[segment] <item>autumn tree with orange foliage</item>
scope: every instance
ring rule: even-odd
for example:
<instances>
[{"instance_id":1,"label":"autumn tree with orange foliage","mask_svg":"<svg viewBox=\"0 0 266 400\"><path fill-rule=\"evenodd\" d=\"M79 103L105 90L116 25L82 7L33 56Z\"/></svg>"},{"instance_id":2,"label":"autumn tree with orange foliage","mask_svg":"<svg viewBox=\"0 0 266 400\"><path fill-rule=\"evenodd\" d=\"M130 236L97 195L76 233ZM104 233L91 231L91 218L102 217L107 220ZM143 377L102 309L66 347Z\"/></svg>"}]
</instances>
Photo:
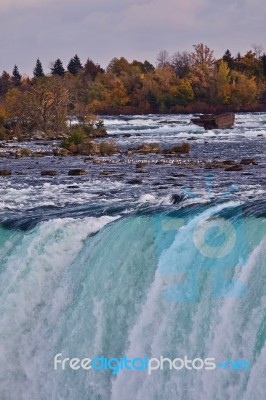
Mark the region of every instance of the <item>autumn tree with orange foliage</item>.
<instances>
[{"instance_id":1,"label":"autumn tree with orange foliage","mask_svg":"<svg viewBox=\"0 0 266 400\"><path fill-rule=\"evenodd\" d=\"M0 127L16 126L21 132L32 132L37 129L47 132L54 131L65 131L67 117L74 117L83 122L90 121L93 113L102 114L123 114L192 112L226 110L263 110L266 106L258 100L266 95L266 57L260 46L246 52L242 57L239 53L235 58L228 49L220 59L215 59L213 50L203 43L194 44L192 52L176 51L172 56L164 49L157 55L157 68L147 60L143 62L136 60L128 61L125 57L113 58L105 70L98 64L89 58L83 66L78 56L71 58L67 71L63 70L62 62L58 59L51 70L51 74L32 78L21 78L16 68L11 76L5 70L0 77Z\"/></svg>"}]
</instances>

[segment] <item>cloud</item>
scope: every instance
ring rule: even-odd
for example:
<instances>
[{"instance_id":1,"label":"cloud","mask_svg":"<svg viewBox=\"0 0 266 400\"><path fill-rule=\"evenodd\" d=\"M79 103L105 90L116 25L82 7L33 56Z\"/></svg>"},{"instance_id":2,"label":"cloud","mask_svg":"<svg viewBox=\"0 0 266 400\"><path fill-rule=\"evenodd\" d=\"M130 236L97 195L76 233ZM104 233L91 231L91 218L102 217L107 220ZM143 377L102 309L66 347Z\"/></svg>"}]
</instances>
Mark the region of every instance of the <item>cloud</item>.
<instances>
[{"instance_id":1,"label":"cloud","mask_svg":"<svg viewBox=\"0 0 266 400\"><path fill-rule=\"evenodd\" d=\"M19 0L21 1L15 0L0 0L0 12L2 12L8 10L17 10L24 9L28 7L32 7L37 8L45 4L48 5L53 3L53 0Z\"/></svg>"},{"instance_id":2,"label":"cloud","mask_svg":"<svg viewBox=\"0 0 266 400\"><path fill-rule=\"evenodd\" d=\"M39 56L46 71L51 61L61 58L66 65L71 57L77 52L83 62L89 57L106 66L113 56L125 56L130 60L135 59L155 61L156 55L161 49L166 49L172 52L179 50L192 50L192 44L203 42L216 51L219 57L228 47L234 55L237 51L242 52L249 49L252 43L262 43L265 27L264 18L266 10L266 0L119 0L0 0L0 34L2 38L0 71L4 69L11 70L14 64L18 64L20 70L30 74Z\"/></svg>"},{"instance_id":3,"label":"cloud","mask_svg":"<svg viewBox=\"0 0 266 400\"><path fill-rule=\"evenodd\" d=\"M106 12L123 10L126 7L131 4L142 2L145 0L122 0L114 0L110 1L104 0L45 0L0 0L0 11L12 10L14 11L18 10L31 9L38 9L42 8L49 13L49 9L52 10L57 10L61 9L61 11L71 8L72 10L79 9L82 14L82 10L90 11L105 10Z\"/></svg>"},{"instance_id":4,"label":"cloud","mask_svg":"<svg viewBox=\"0 0 266 400\"><path fill-rule=\"evenodd\" d=\"M145 28L157 30L159 34L161 30L191 28L195 22L198 12L204 8L207 0L192 0L188 1L180 0L163 0L163 4L161 0L152 0L139 4L134 4L127 9L123 16L124 17L123 24L132 28Z\"/></svg>"}]
</instances>

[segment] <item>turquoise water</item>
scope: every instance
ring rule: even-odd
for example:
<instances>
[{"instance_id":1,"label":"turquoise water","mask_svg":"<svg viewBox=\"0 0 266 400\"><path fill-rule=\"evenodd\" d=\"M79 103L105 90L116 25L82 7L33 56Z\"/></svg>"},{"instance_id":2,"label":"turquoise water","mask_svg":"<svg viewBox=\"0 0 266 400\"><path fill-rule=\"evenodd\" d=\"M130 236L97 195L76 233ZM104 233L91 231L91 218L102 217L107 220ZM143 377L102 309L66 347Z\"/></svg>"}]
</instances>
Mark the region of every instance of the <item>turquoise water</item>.
<instances>
[{"instance_id":1,"label":"turquoise water","mask_svg":"<svg viewBox=\"0 0 266 400\"><path fill-rule=\"evenodd\" d=\"M245 294L215 292L213 274L222 265L218 259L206 259L206 263L202 266L202 254L194 247L190 235L200 220L237 208L237 204L230 202L187 213L186 218L181 212L169 215L153 213L126 217L118 219L111 217L72 219L56 219L38 224L35 228L25 232L1 229L1 290L0 323L2 328L1 339L1 399L159 399L172 399L175 393L182 399L218 399L225 398L262 399L265 388L266 321L265 316L265 283L266 267L262 252L265 248L265 219L250 217L245 218L245 242L236 242L234 261L236 265L229 269L228 280L236 279L246 286ZM132 358L147 355L151 357L213 357L219 359L245 359L251 362L251 371L156 371L149 377L145 371L120 371L116 377L109 371L53 371L53 358L58 352L67 357L92 358L102 355L119 358L125 355ZM189 274L191 267L198 276L197 298L170 300L165 295L169 289L177 287L183 273ZM182 229L165 229L165 222L176 220L183 217ZM238 224L234 225L238 236L244 217L239 214ZM176 257L179 253L179 264Z\"/></svg>"}]
</instances>

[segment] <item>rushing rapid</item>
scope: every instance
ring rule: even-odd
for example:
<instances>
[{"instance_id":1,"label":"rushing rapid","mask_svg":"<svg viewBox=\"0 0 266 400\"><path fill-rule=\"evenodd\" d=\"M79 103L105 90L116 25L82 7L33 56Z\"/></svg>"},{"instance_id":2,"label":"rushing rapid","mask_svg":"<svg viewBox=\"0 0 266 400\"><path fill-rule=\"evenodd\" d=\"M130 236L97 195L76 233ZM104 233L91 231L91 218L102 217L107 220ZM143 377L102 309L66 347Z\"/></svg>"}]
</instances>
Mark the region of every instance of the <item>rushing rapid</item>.
<instances>
[{"instance_id":1,"label":"rushing rapid","mask_svg":"<svg viewBox=\"0 0 266 400\"><path fill-rule=\"evenodd\" d=\"M256 158L258 165L250 166L243 172L206 171L172 166L146 166L146 176L136 187L128 182L134 175L131 163L104 167L91 164L89 176L72 178L66 175L68 159L57 161L48 157L40 158L32 171L27 169L31 160L9 160L10 164L26 173L0 179L0 386L1 400L43 400L52 399L130 400L179 399L183 400L260 399L264 397L266 380L266 266L265 253L266 243L265 192L263 148L265 144L266 114L239 114L234 130L206 132L189 124L189 116L105 117L108 132L126 147L144 141L180 143L186 137L198 137L192 143L192 157ZM218 360L248 360L250 369L245 370L217 368L213 371L199 370L156 370L150 376L144 371L121 370L116 375L109 370L54 370L54 356L59 353L66 357L91 358L103 356L111 358L157 357L182 358L212 357ZM38 176L38 170L54 163L62 173L50 179ZM103 168L113 169L113 177L101 175ZM83 160L77 156L71 164L79 165ZM123 137L126 132L132 136Z\"/></svg>"}]
</instances>

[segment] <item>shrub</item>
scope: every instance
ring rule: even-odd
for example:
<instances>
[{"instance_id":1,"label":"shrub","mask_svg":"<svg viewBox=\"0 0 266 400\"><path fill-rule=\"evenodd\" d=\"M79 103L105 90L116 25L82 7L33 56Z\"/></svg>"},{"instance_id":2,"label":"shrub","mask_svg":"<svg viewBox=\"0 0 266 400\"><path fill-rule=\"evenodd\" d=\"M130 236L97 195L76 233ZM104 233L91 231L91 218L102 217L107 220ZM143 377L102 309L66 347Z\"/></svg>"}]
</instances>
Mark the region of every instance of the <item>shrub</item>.
<instances>
[{"instance_id":1,"label":"shrub","mask_svg":"<svg viewBox=\"0 0 266 400\"><path fill-rule=\"evenodd\" d=\"M92 140L88 139L81 144L77 146L77 150L80 154L85 155L95 155L100 153L100 148L99 144Z\"/></svg>"},{"instance_id":2,"label":"shrub","mask_svg":"<svg viewBox=\"0 0 266 400\"><path fill-rule=\"evenodd\" d=\"M96 123L96 128L99 129L105 129L104 126L104 121L99 119Z\"/></svg>"},{"instance_id":3,"label":"shrub","mask_svg":"<svg viewBox=\"0 0 266 400\"><path fill-rule=\"evenodd\" d=\"M190 144L188 143L181 143L183 144L174 147L170 149L170 152L173 153L179 153L188 154L190 150Z\"/></svg>"},{"instance_id":4,"label":"shrub","mask_svg":"<svg viewBox=\"0 0 266 400\"><path fill-rule=\"evenodd\" d=\"M70 134L72 134L72 132L77 132L75 131L83 132L84 136L92 138L97 137L103 137L107 135L107 133L102 120L100 120L95 123L91 122L87 122L81 123L70 128Z\"/></svg>"},{"instance_id":5,"label":"shrub","mask_svg":"<svg viewBox=\"0 0 266 400\"><path fill-rule=\"evenodd\" d=\"M78 129L81 131L86 135L89 136L93 133L94 128L92 124L88 123L84 123L80 125L79 124Z\"/></svg>"},{"instance_id":6,"label":"shrub","mask_svg":"<svg viewBox=\"0 0 266 400\"><path fill-rule=\"evenodd\" d=\"M74 128L76 129L72 129L71 132L67 138L63 140L62 145L62 147L67 149L71 146L80 144L84 142L86 138L86 136L82 128Z\"/></svg>"},{"instance_id":7,"label":"shrub","mask_svg":"<svg viewBox=\"0 0 266 400\"><path fill-rule=\"evenodd\" d=\"M106 130L104 126L104 122L102 120L98 120L95 124L91 123L86 123L82 125L82 129L83 129L85 134L90 137L92 138L97 137L103 137L107 135L107 134Z\"/></svg>"},{"instance_id":8,"label":"shrub","mask_svg":"<svg viewBox=\"0 0 266 400\"><path fill-rule=\"evenodd\" d=\"M106 156L112 155L118 152L118 148L115 142L111 141L107 142L101 142L100 145L100 154L103 155L108 155Z\"/></svg>"},{"instance_id":9,"label":"shrub","mask_svg":"<svg viewBox=\"0 0 266 400\"><path fill-rule=\"evenodd\" d=\"M23 157L27 157L31 154L31 150L27 148L21 148L20 151L20 155Z\"/></svg>"}]
</instances>

